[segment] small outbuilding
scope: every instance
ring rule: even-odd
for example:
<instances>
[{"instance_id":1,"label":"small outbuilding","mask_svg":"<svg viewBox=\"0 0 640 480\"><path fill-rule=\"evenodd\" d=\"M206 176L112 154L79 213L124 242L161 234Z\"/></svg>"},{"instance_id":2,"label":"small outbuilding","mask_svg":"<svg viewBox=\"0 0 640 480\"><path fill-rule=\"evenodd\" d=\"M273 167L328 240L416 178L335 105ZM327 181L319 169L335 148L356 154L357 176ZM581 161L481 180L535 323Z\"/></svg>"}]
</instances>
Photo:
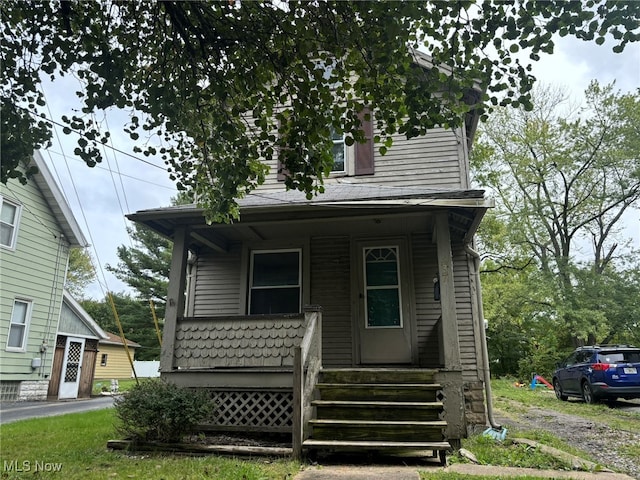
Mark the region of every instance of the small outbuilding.
<instances>
[{"instance_id":1,"label":"small outbuilding","mask_svg":"<svg viewBox=\"0 0 640 480\"><path fill-rule=\"evenodd\" d=\"M133 370L126 351L125 346L120 336L106 331L106 338L100 341L98 354L95 360L95 380L108 379L127 379L133 377ZM135 349L142 345L126 339L128 349L133 361L135 354Z\"/></svg>"},{"instance_id":2,"label":"small outbuilding","mask_svg":"<svg viewBox=\"0 0 640 480\"><path fill-rule=\"evenodd\" d=\"M63 296L58 332L57 332L51 379L49 383L47 396L50 398L63 399L88 398L91 394L94 378L94 366L100 340L107 339L107 335L74 298L65 289Z\"/></svg>"}]
</instances>

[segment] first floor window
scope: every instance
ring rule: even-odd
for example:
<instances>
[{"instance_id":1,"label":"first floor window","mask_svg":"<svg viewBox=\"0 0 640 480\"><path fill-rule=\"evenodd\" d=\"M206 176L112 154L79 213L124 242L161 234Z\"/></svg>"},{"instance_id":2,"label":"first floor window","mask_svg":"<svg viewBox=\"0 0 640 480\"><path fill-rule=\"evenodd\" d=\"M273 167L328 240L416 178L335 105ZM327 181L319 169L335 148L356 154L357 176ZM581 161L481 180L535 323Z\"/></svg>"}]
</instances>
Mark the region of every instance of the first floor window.
<instances>
[{"instance_id":1,"label":"first floor window","mask_svg":"<svg viewBox=\"0 0 640 480\"><path fill-rule=\"evenodd\" d=\"M0 245L13 249L15 247L20 209L19 205L2 198L2 203L0 211Z\"/></svg>"},{"instance_id":2,"label":"first floor window","mask_svg":"<svg viewBox=\"0 0 640 480\"><path fill-rule=\"evenodd\" d=\"M266 314L299 313L301 308L301 250L279 250L277 251L258 251L252 252L251 263L249 297L249 314Z\"/></svg>"},{"instance_id":3,"label":"first floor window","mask_svg":"<svg viewBox=\"0 0 640 480\"><path fill-rule=\"evenodd\" d=\"M31 312L31 301L20 300L16 299L13 306L7 344L8 349L25 350L25 341L28 324Z\"/></svg>"},{"instance_id":4,"label":"first floor window","mask_svg":"<svg viewBox=\"0 0 640 480\"><path fill-rule=\"evenodd\" d=\"M104 367L105 366L107 366L107 360L108 354L102 354L101 356L101 360L100 365Z\"/></svg>"}]
</instances>

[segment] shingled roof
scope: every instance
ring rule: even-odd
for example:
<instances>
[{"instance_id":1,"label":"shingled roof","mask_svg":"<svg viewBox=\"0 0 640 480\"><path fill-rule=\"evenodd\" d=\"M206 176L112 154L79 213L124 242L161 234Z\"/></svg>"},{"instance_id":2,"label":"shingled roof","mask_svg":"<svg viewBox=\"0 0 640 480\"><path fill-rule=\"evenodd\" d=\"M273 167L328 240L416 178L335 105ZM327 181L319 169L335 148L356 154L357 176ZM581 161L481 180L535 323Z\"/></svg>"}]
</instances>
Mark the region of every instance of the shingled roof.
<instances>
[{"instance_id":1,"label":"shingled roof","mask_svg":"<svg viewBox=\"0 0 640 480\"><path fill-rule=\"evenodd\" d=\"M400 203L411 201L422 201L426 205L431 201L443 206L466 206L489 207L493 206L493 202L484 198L484 190L470 189L436 189L425 187L384 186L371 184L354 184L346 182L325 185L324 193L316 195L309 200L304 193L297 190L267 190L255 191L245 197L238 200L241 214L257 209L296 206L300 207L336 204L347 202L352 204L378 202L382 205L392 202ZM160 216L165 217L189 215L202 215L203 209L199 208L194 204L182 205L143 210L126 216L132 220L143 220L148 217Z\"/></svg>"}]
</instances>

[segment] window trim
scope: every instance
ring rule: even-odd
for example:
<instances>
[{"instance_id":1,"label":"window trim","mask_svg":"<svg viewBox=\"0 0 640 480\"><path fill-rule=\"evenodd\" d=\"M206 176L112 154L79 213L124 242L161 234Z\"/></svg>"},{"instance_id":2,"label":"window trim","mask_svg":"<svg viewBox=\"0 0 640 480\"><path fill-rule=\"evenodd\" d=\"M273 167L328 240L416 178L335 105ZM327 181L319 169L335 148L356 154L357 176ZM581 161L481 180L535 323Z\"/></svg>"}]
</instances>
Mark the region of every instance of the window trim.
<instances>
[{"instance_id":1,"label":"window trim","mask_svg":"<svg viewBox=\"0 0 640 480\"><path fill-rule=\"evenodd\" d=\"M105 367L107 366L108 358L108 354L106 353L102 353L101 356L100 365L101 367Z\"/></svg>"},{"instance_id":2,"label":"window trim","mask_svg":"<svg viewBox=\"0 0 640 480\"><path fill-rule=\"evenodd\" d=\"M26 352L27 347L28 331L30 326L33 309L33 300L25 298L15 297L13 303L7 336L6 347L5 346L6 351L15 352ZM18 325L23 326L24 329L22 335L20 346L12 346L8 344L11 338L11 330L14 325ZM23 303L27 305L24 321L24 323L14 323L14 315L15 307L17 302Z\"/></svg>"},{"instance_id":3,"label":"window trim","mask_svg":"<svg viewBox=\"0 0 640 480\"><path fill-rule=\"evenodd\" d=\"M9 245L6 245L0 242L0 248L10 250L14 250L16 249L18 233L19 233L19 227L21 222L22 204L16 201L0 195L0 210L5 203L6 203L15 207L16 209L14 220L14 224L10 225L13 229L13 232L11 237L11 241Z\"/></svg>"},{"instance_id":4,"label":"window trim","mask_svg":"<svg viewBox=\"0 0 640 480\"><path fill-rule=\"evenodd\" d=\"M332 141L333 143L332 154L334 161L334 168L335 166L335 155L333 155L333 148L340 145L342 146L343 158L343 167L341 170L337 170L332 169L329 176L340 176L353 175L353 148L346 145L344 132L341 136L336 135L332 132Z\"/></svg>"},{"instance_id":5,"label":"window trim","mask_svg":"<svg viewBox=\"0 0 640 480\"><path fill-rule=\"evenodd\" d=\"M299 291L299 298L298 313L302 311L303 296L303 276L303 263L302 248L286 248L276 249L258 249L250 251L249 259L248 290L246 311L248 315L262 315L260 314L251 312L251 296L254 289L253 285L254 269L254 259L256 254L287 253L296 252L298 255L298 285L291 285L281 286L281 288L290 288L297 287ZM279 288L276 286L271 286L267 287L256 287L256 289L273 288Z\"/></svg>"}]
</instances>

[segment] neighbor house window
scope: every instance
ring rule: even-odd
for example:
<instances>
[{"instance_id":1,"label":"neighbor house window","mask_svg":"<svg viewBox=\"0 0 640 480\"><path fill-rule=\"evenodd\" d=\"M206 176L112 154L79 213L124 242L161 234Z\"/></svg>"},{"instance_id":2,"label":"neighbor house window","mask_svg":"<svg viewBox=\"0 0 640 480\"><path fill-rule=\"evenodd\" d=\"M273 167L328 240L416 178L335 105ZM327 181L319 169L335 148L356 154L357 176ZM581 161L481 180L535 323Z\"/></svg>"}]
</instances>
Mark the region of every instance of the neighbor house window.
<instances>
[{"instance_id":1,"label":"neighbor house window","mask_svg":"<svg viewBox=\"0 0 640 480\"><path fill-rule=\"evenodd\" d=\"M258 251L252 252L251 261L249 297L249 314L266 314L299 313L301 308L301 250L279 250L277 251Z\"/></svg>"},{"instance_id":2,"label":"neighbor house window","mask_svg":"<svg viewBox=\"0 0 640 480\"><path fill-rule=\"evenodd\" d=\"M107 365L107 360L108 354L102 354L101 356L101 360L100 365L104 367L108 366Z\"/></svg>"},{"instance_id":3,"label":"neighbor house window","mask_svg":"<svg viewBox=\"0 0 640 480\"><path fill-rule=\"evenodd\" d=\"M25 350L25 342L27 330L31 313L32 302L30 301L16 299L14 302L12 311L7 344L7 349L16 350Z\"/></svg>"},{"instance_id":4,"label":"neighbor house window","mask_svg":"<svg viewBox=\"0 0 640 480\"><path fill-rule=\"evenodd\" d=\"M0 245L11 249L15 248L20 211L20 205L2 198L2 202L0 214Z\"/></svg>"}]
</instances>

